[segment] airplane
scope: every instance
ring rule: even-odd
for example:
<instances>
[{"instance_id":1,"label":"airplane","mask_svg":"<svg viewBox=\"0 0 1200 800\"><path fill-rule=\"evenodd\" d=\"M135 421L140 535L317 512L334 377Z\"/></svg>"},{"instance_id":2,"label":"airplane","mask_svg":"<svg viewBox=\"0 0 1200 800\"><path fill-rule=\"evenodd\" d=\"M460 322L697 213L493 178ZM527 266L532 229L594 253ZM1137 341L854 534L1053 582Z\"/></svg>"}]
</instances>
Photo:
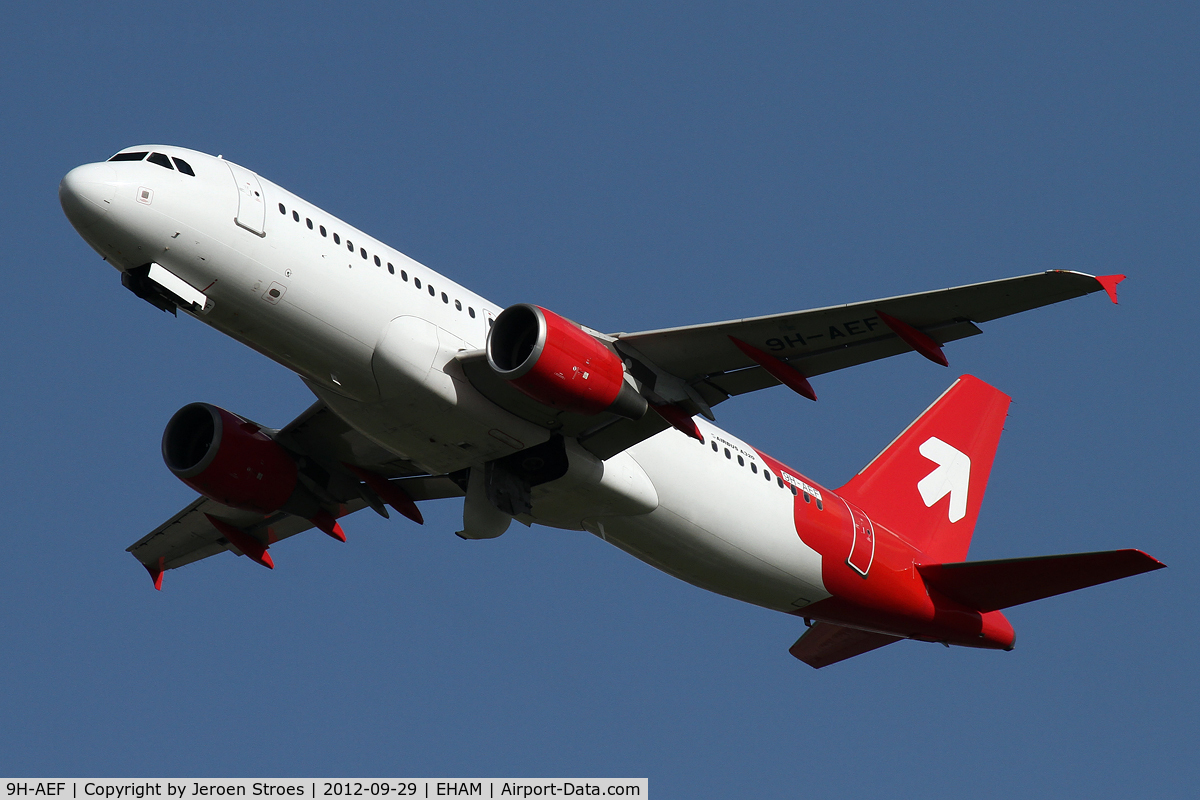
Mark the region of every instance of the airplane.
<instances>
[{"instance_id":1,"label":"airplane","mask_svg":"<svg viewBox=\"0 0 1200 800\"><path fill-rule=\"evenodd\" d=\"M910 351L947 366L943 345L980 332L979 323L1103 290L1115 304L1121 275L1096 276L1060 270L838 306L674 328L606 334L529 302L500 307L253 172L224 158L169 145L142 145L69 171L58 188L62 209L80 237L114 267L131 293L168 313L184 312L294 371L317 398L310 408L278 430L208 403L190 403L172 416L162 438L162 456L169 469L200 497L128 548L161 591L164 572L228 551L272 569L275 544L312 528L345 542L340 518L367 507L423 523L419 502L463 497L462 539L490 539L503 535L512 521L590 532L660 570L703 589L798 617L808 626L789 652L817 669L904 639L1011 651L1016 636L1002 609L1160 568L1155 558L1134 549L985 561L965 560L1011 398L979 379L965 374L845 486L832 490L716 426L713 407L737 395L781 385L815 401L810 378Z\"/></svg>"}]
</instances>

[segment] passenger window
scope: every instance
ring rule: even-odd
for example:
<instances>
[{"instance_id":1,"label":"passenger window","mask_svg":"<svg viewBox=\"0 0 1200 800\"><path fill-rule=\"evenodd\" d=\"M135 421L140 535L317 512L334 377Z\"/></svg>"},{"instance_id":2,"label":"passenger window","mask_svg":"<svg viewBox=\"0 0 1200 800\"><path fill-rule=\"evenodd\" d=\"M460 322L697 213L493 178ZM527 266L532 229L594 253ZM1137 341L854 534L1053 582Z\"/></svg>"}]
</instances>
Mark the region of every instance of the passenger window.
<instances>
[{"instance_id":1,"label":"passenger window","mask_svg":"<svg viewBox=\"0 0 1200 800\"><path fill-rule=\"evenodd\" d=\"M811 498L807 491L804 491L803 494L804 501L807 503L811 503Z\"/></svg>"},{"instance_id":2,"label":"passenger window","mask_svg":"<svg viewBox=\"0 0 1200 800\"><path fill-rule=\"evenodd\" d=\"M474 310L473 307L468 307L468 311L470 318L475 318L476 315Z\"/></svg>"},{"instance_id":3,"label":"passenger window","mask_svg":"<svg viewBox=\"0 0 1200 800\"><path fill-rule=\"evenodd\" d=\"M413 280L415 288L421 289L421 283L420 279L414 276Z\"/></svg>"},{"instance_id":4,"label":"passenger window","mask_svg":"<svg viewBox=\"0 0 1200 800\"><path fill-rule=\"evenodd\" d=\"M285 204L279 203L278 206L280 213L286 215L286 209L284 205Z\"/></svg>"},{"instance_id":5,"label":"passenger window","mask_svg":"<svg viewBox=\"0 0 1200 800\"><path fill-rule=\"evenodd\" d=\"M352 242L349 240L347 240L347 246L349 251L351 252L355 251Z\"/></svg>"},{"instance_id":6,"label":"passenger window","mask_svg":"<svg viewBox=\"0 0 1200 800\"><path fill-rule=\"evenodd\" d=\"M294 221L298 222L300 221L300 217L297 211L293 209L292 214Z\"/></svg>"},{"instance_id":7,"label":"passenger window","mask_svg":"<svg viewBox=\"0 0 1200 800\"><path fill-rule=\"evenodd\" d=\"M788 487L793 495L794 496L796 496L798 492L797 491L796 487L793 485L789 484Z\"/></svg>"},{"instance_id":8,"label":"passenger window","mask_svg":"<svg viewBox=\"0 0 1200 800\"><path fill-rule=\"evenodd\" d=\"M196 176L190 165L185 161L175 157L171 157L175 165L181 173L191 176Z\"/></svg>"},{"instance_id":9,"label":"passenger window","mask_svg":"<svg viewBox=\"0 0 1200 800\"><path fill-rule=\"evenodd\" d=\"M756 463L752 462L751 463L751 467L752 473L757 474L758 470Z\"/></svg>"},{"instance_id":10,"label":"passenger window","mask_svg":"<svg viewBox=\"0 0 1200 800\"><path fill-rule=\"evenodd\" d=\"M340 244L341 242L339 234L335 233L334 232L333 237L335 244Z\"/></svg>"},{"instance_id":11,"label":"passenger window","mask_svg":"<svg viewBox=\"0 0 1200 800\"><path fill-rule=\"evenodd\" d=\"M166 155L159 153L152 153L147 160L158 165L173 171L175 170L169 159Z\"/></svg>"},{"instance_id":12,"label":"passenger window","mask_svg":"<svg viewBox=\"0 0 1200 800\"><path fill-rule=\"evenodd\" d=\"M306 218L306 224L308 228L308 229L312 230L314 228L314 224L310 218Z\"/></svg>"},{"instance_id":13,"label":"passenger window","mask_svg":"<svg viewBox=\"0 0 1200 800\"><path fill-rule=\"evenodd\" d=\"M374 262L377 267L382 265L381 260L377 254L374 258Z\"/></svg>"},{"instance_id":14,"label":"passenger window","mask_svg":"<svg viewBox=\"0 0 1200 800\"><path fill-rule=\"evenodd\" d=\"M823 510L823 501L819 498L816 503L818 510Z\"/></svg>"},{"instance_id":15,"label":"passenger window","mask_svg":"<svg viewBox=\"0 0 1200 800\"><path fill-rule=\"evenodd\" d=\"M326 229L322 224L319 228L320 235L323 237L327 237L327 231Z\"/></svg>"},{"instance_id":16,"label":"passenger window","mask_svg":"<svg viewBox=\"0 0 1200 800\"><path fill-rule=\"evenodd\" d=\"M455 304L456 310L460 311L462 310L462 306L461 301L460 301L456 299Z\"/></svg>"},{"instance_id":17,"label":"passenger window","mask_svg":"<svg viewBox=\"0 0 1200 800\"><path fill-rule=\"evenodd\" d=\"M776 480L779 488L784 488L784 484L781 477L777 477Z\"/></svg>"},{"instance_id":18,"label":"passenger window","mask_svg":"<svg viewBox=\"0 0 1200 800\"><path fill-rule=\"evenodd\" d=\"M364 248L360 248L360 253L362 258L365 260L368 258L368 255Z\"/></svg>"},{"instance_id":19,"label":"passenger window","mask_svg":"<svg viewBox=\"0 0 1200 800\"><path fill-rule=\"evenodd\" d=\"M402 270L401 271L401 277L404 282L408 282L408 276L406 271Z\"/></svg>"},{"instance_id":20,"label":"passenger window","mask_svg":"<svg viewBox=\"0 0 1200 800\"><path fill-rule=\"evenodd\" d=\"M118 153L108 160L112 162L123 161L140 161L144 159L147 154L144 150L141 152Z\"/></svg>"},{"instance_id":21,"label":"passenger window","mask_svg":"<svg viewBox=\"0 0 1200 800\"><path fill-rule=\"evenodd\" d=\"M394 267L390 262L387 264L387 268L390 274L394 274L395 272Z\"/></svg>"},{"instance_id":22,"label":"passenger window","mask_svg":"<svg viewBox=\"0 0 1200 800\"><path fill-rule=\"evenodd\" d=\"M448 304L449 300L447 295L444 291L443 293L442 291L441 296L443 303Z\"/></svg>"},{"instance_id":23,"label":"passenger window","mask_svg":"<svg viewBox=\"0 0 1200 800\"><path fill-rule=\"evenodd\" d=\"M740 454L737 459L738 461L739 466L744 466L745 464L743 457Z\"/></svg>"},{"instance_id":24,"label":"passenger window","mask_svg":"<svg viewBox=\"0 0 1200 800\"><path fill-rule=\"evenodd\" d=\"M427 285L428 292L430 296L435 296L435 290L433 286L431 285Z\"/></svg>"},{"instance_id":25,"label":"passenger window","mask_svg":"<svg viewBox=\"0 0 1200 800\"><path fill-rule=\"evenodd\" d=\"M771 481L772 477L771 473L767 470L764 469L764 470L763 474L765 479L769 482Z\"/></svg>"},{"instance_id":26,"label":"passenger window","mask_svg":"<svg viewBox=\"0 0 1200 800\"><path fill-rule=\"evenodd\" d=\"M724 452L724 454L727 459L731 459L731 453L729 449L725 447Z\"/></svg>"},{"instance_id":27,"label":"passenger window","mask_svg":"<svg viewBox=\"0 0 1200 800\"><path fill-rule=\"evenodd\" d=\"M711 447L714 452L718 452L718 445L716 441L715 440L711 442Z\"/></svg>"}]
</instances>

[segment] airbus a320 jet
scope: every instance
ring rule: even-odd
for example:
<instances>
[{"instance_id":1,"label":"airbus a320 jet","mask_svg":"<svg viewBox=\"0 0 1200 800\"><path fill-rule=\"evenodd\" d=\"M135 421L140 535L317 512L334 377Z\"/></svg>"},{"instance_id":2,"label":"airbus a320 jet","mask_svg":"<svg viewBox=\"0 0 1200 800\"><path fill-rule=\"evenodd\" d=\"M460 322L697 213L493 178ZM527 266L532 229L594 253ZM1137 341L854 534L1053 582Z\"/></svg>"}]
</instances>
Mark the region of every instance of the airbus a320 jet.
<instances>
[{"instance_id":1,"label":"airbus a320 jet","mask_svg":"<svg viewBox=\"0 0 1200 800\"><path fill-rule=\"evenodd\" d=\"M160 588L165 572L227 551L272 569L276 543L312 528L345 542L340 518L367 507L422 523L419 502L463 497L462 539L492 539L516 522L589 532L670 575L705 589L803 619L808 628L790 650L800 660L819 668L903 639L1009 651L1016 637L1001 609L1163 567L1138 549L989 561L965 560L1009 403L1008 395L965 374L845 486L831 490L715 425L713 408L733 397L781 384L814 401L812 379L825 373L912 351L945 366L944 344L980 333L979 323L1103 290L1115 302L1119 275L1097 276L1062 270L839 306L675 328L607 334L526 302L504 309L228 159L172 146L145 145L72 170L60 182L61 206L80 236L120 273L122 285L162 311L187 313L297 373L318 399L298 418L276 430L208 403L187 404L170 419L161 442L166 467L201 496L128 548Z\"/></svg>"}]
</instances>

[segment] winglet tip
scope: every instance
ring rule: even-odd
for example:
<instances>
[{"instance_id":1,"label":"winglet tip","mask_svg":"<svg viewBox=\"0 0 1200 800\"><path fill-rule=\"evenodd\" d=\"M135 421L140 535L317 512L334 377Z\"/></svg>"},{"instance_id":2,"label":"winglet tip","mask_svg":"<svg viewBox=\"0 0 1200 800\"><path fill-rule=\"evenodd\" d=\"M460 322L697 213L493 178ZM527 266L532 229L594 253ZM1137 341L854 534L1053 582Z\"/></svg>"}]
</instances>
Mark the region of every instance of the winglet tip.
<instances>
[{"instance_id":1,"label":"winglet tip","mask_svg":"<svg viewBox=\"0 0 1200 800\"><path fill-rule=\"evenodd\" d=\"M1117 285L1126 279L1127 275L1117 274L1112 275L1096 276L1096 279L1114 304L1118 303L1117 291L1116 290Z\"/></svg>"}]
</instances>

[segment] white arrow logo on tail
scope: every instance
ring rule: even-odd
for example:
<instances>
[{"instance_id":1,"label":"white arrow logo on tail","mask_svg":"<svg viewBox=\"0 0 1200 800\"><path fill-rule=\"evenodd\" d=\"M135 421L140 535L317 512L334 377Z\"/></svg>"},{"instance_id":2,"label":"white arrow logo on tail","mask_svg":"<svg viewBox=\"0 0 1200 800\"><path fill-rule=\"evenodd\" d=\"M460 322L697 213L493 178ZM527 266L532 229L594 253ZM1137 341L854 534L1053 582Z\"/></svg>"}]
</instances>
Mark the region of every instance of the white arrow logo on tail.
<instances>
[{"instance_id":1,"label":"white arrow logo on tail","mask_svg":"<svg viewBox=\"0 0 1200 800\"><path fill-rule=\"evenodd\" d=\"M931 437L919 446L920 455L938 464L937 468L918 482L917 487L926 506L931 507L945 495L950 494L949 511L949 520L952 524L963 518L966 513L970 473L970 458L959 450L935 437Z\"/></svg>"}]
</instances>

